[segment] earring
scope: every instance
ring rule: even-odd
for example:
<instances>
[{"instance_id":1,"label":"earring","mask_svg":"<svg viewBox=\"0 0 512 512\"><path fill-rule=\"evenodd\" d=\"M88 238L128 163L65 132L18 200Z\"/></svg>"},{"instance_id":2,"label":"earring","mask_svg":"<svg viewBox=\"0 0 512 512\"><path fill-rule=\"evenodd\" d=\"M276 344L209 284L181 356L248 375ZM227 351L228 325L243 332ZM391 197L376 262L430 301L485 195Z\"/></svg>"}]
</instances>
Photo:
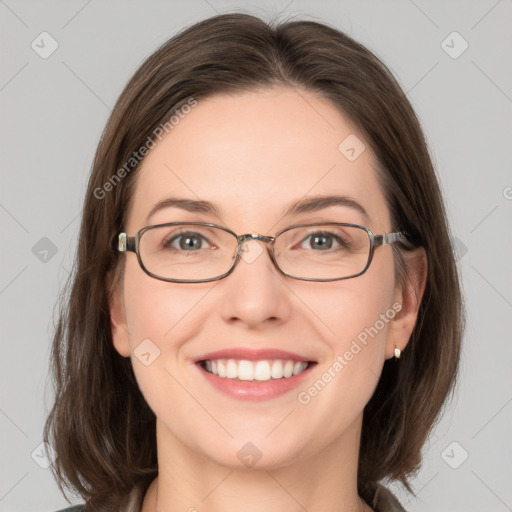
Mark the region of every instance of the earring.
<instances>
[{"instance_id":1,"label":"earring","mask_svg":"<svg viewBox=\"0 0 512 512\"><path fill-rule=\"evenodd\" d=\"M395 360L401 359L400 358L401 354L401 350L395 345L394 350L394 356Z\"/></svg>"}]
</instances>

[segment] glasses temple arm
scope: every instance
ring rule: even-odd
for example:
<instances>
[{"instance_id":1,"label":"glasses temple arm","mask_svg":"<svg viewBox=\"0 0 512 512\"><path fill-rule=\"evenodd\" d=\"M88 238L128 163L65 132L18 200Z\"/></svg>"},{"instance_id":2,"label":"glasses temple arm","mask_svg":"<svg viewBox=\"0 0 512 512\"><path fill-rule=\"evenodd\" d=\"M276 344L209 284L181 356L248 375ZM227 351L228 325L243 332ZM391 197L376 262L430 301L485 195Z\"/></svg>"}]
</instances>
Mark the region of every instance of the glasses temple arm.
<instances>
[{"instance_id":1,"label":"glasses temple arm","mask_svg":"<svg viewBox=\"0 0 512 512\"><path fill-rule=\"evenodd\" d=\"M128 237L126 233L122 232L118 235L118 252L136 252L136 237Z\"/></svg>"},{"instance_id":2,"label":"glasses temple arm","mask_svg":"<svg viewBox=\"0 0 512 512\"><path fill-rule=\"evenodd\" d=\"M410 249L416 248L420 245L410 240L409 240L406 234L402 232L395 232L391 233L387 233L380 235L374 236L374 246L386 245L396 243L402 244L405 248Z\"/></svg>"}]
</instances>

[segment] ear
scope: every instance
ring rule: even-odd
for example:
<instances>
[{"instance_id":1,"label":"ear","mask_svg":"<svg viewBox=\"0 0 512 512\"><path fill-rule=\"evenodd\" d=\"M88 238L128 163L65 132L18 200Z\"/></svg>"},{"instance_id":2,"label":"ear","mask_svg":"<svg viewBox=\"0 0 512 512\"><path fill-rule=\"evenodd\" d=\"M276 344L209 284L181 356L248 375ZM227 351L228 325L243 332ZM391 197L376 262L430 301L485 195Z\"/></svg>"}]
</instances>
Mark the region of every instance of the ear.
<instances>
[{"instance_id":1,"label":"ear","mask_svg":"<svg viewBox=\"0 0 512 512\"><path fill-rule=\"evenodd\" d=\"M129 357L131 353L130 346L129 334L126 322L125 315L124 301L121 284L114 286L111 290L109 297L109 305L111 325L111 329L113 344L119 354L125 357Z\"/></svg>"},{"instance_id":2,"label":"ear","mask_svg":"<svg viewBox=\"0 0 512 512\"><path fill-rule=\"evenodd\" d=\"M426 253L423 247L402 253L407 270L406 278L406 282L395 289L395 304L401 307L393 319L390 323L386 344L386 359L393 357L395 345L399 350L404 350L408 343L415 325L425 288L428 271Z\"/></svg>"}]
</instances>

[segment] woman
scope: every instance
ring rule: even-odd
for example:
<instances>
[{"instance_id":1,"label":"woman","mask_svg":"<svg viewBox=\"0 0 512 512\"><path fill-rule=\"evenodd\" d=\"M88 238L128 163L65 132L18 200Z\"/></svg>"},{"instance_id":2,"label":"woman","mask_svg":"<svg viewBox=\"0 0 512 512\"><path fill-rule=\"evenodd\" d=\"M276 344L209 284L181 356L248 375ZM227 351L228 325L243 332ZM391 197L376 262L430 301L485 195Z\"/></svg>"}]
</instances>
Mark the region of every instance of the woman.
<instances>
[{"instance_id":1,"label":"woman","mask_svg":"<svg viewBox=\"0 0 512 512\"><path fill-rule=\"evenodd\" d=\"M74 489L85 499L85 506L67 510L156 511L278 510L391 511L404 509L381 482L398 479L411 492L409 481L420 466L422 446L455 382L462 331L461 295L444 207L423 134L413 109L388 69L369 51L338 30L312 21L288 21L273 26L246 14L226 14L204 20L172 38L144 62L123 91L106 126L96 154L85 201L75 270L55 335L52 356L57 399L45 426L45 439L59 454L53 468L60 486Z\"/></svg>"}]
</instances>

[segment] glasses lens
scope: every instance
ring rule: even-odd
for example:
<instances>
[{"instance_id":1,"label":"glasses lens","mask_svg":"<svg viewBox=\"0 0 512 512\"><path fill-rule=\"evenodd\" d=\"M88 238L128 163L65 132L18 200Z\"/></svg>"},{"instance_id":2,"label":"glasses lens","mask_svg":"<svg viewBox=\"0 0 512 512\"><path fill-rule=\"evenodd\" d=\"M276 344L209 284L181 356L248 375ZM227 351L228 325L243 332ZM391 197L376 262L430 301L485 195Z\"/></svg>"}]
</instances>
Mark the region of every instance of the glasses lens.
<instances>
[{"instance_id":1,"label":"glasses lens","mask_svg":"<svg viewBox=\"0 0 512 512\"><path fill-rule=\"evenodd\" d=\"M144 267L152 274L165 279L188 280L198 280L211 279L222 275L229 270L233 262L237 246L237 239L228 232L220 228L188 224L173 225L152 227L142 233L139 244L139 254Z\"/></svg>"},{"instance_id":2,"label":"glasses lens","mask_svg":"<svg viewBox=\"0 0 512 512\"><path fill-rule=\"evenodd\" d=\"M338 279L350 277L361 273L365 268L368 262L370 253L370 237L366 231L358 227L329 224L322 225L295 227L287 230L277 237L274 244L274 256L281 270L293 277L309 279Z\"/></svg>"}]
</instances>

